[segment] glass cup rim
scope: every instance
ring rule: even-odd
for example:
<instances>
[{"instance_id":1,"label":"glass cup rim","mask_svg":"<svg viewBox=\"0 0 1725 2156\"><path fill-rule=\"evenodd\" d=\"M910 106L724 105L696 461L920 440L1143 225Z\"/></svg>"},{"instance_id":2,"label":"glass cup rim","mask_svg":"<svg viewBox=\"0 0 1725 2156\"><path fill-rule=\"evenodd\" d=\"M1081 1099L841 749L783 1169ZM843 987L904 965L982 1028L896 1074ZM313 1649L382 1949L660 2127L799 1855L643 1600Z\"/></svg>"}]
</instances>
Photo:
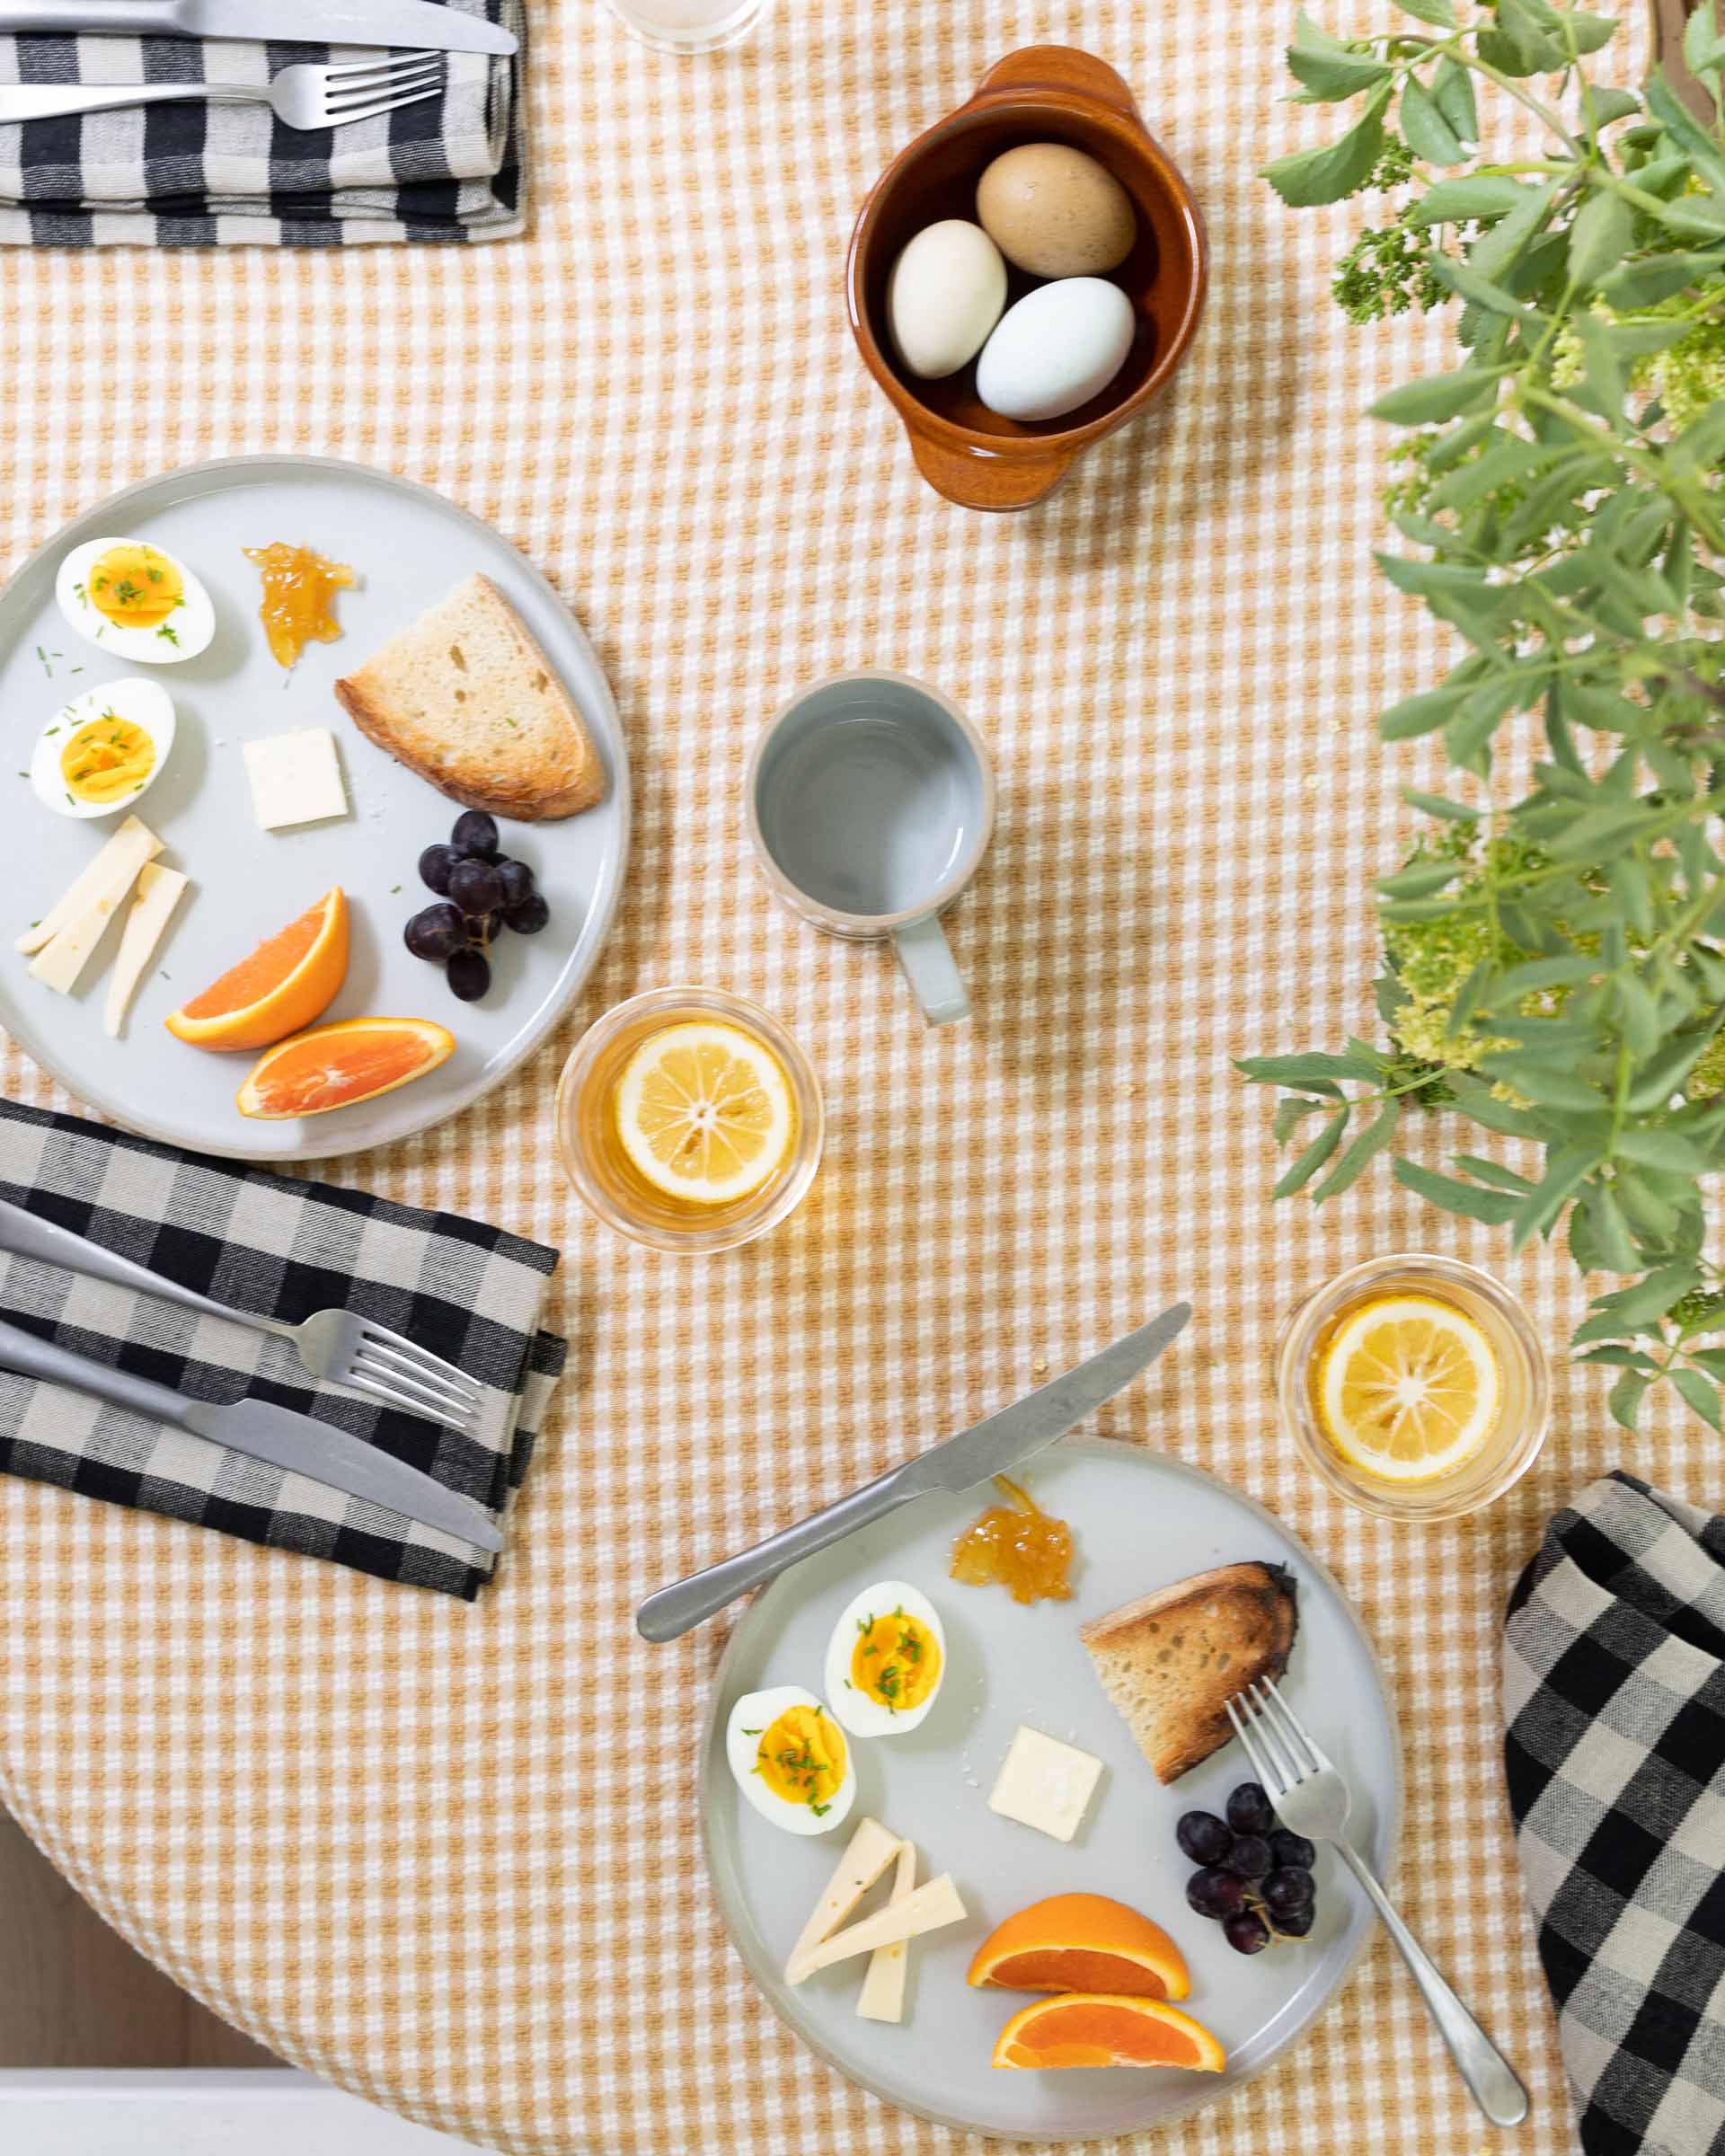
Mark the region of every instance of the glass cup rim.
<instances>
[{"instance_id":1,"label":"glass cup rim","mask_svg":"<svg viewBox=\"0 0 1725 2156\"><path fill-rule=\"evenodd\" d=\"M1522 1302L1495 1276L1464 1259L1433 1251L1404 1251L1359 1261L1319 1285L1296 1303L1282 1321L1272 1357L1279 1422L1301 1457L1330 1489L1359 1509L1385 1520L1411 1524L1435 1524L1468 1515L1497 1501L1532 1468L1550 1431L1550 1364L1544 1347ZM1308 1349L1319 1329L1375 1279L1423 1270L1471 1289L1495 1314L1526 1361L1530 1396L1522 1435L1494 1472L1474 1488L1462 1487L1446 1499L1440 1486L1415 1485L1402 1497L1392 1483L1376 1487L1353 1478L1315 1426L1304 1383ZM1413 1494L1420 1488L1430 1493L1421 1500Z\"/></svg>"},{"instance_id":2,"label":"glass cup rim","mask_svg":"<svg viewBox=\"0 0 1725 2156\"><path fill-rule=\"evenodd\" d=\"M723 49L747 37L773 4L773 0L737 0L737 5L717 28L700 31L685 39L672 33L649 30L632 14L628 0L603 0L604 4L626 32L651 49L678 56L697 56Z\"/></svg>"},{"instance_id":3,"label":"glass cup rim","mask_svg":"<svg viewBox=\"0 0 1725 2156\"><path fill-rule=\"evenodd\" d=\"M783 1221L805 1196L819 1166L824 1146L825 1110L819 1082L809 1059L779 1021L759 1005L727 991L684 985L642 991L607 1009L586 1029L567 1058L559 1077L553 1108L554 1140L565 1178L589 1211L606 1226L631 1240L671 1255L703 1255L736 1248L771 1231ZM720 1225L676 1233L625 1216L591 1174L571 1135L572 1113L581 1085L604 1051L630 1026L658 1011L692 1010L730 1021L761 1036L782 1062L797 1103L799 1124L794 1164L757 1208L743 1210Z\"/></svg>"}]
</instances>

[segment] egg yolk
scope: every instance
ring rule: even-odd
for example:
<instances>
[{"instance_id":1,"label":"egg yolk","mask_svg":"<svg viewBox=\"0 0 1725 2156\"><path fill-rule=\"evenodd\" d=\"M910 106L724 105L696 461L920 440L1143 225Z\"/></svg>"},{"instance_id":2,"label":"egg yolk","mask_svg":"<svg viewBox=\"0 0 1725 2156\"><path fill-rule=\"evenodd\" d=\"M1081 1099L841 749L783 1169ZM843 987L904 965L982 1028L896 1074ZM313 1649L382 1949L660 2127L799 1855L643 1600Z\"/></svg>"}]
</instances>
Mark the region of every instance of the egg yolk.
<instances>
[{"instance_id":1,"label":"egg yolk","mask_svg":"<svg viewBox=\"0 0 1725 2156\"><path fill-rule=\"evenodd\" d=\"M798 1705L780 1713L761 1736L755 1769L773 1793L787 1803L809 1806L817 1816L825 1811L845 1780L847 1755L844 1738L836 1726L818 1707Z\"/></svg>"},{"instance_id":2,"label":"egg yolk","mask_svg":"<svg viewBox=\"0 0 1725 2156\"><path fill-rule=\"evenodd\" d=\"M260 570L263 586L260 614L273 656L285 669L291 669L309 641L333 641L341 634L330 606L335 590L352 588L356 579L352 568L329 561L313 550L277 541L265 547L243 550Z\"/></svg>"},{"instance_id":3,"label":"egg yolk","mask_svg":"<svg viewBox=\"0 0 1725 2156\"><path fill-rule=\"evenodd\" d=\"M116 802L139 789L148 778L155 763L155 746L151 735L143 728L110 711L81 727L72 736L61 755L61 775L66 790L78 800L93 803Z\"/></svg>"},{"instance_id":4,"label":"egg yolk","mask_svg":"<svg viewBox=\"0 0 1725 2156\"><path fill-rule=\"evenodd\" d=\"M104 618L118 626L155 628L184 602L183 579L171 558L145 544L126 543L110 549L97 560L90 571L86 591L91 604Z\"/></svg>"},{"instance_id":5,"label":"egg yolk","mask_svg":"<svg viewBox=\"0 0 1725 2156\"><path fill-rule=\"evenodd\" d=\"M880 1616L871 1615L858 1621L851 1664L851 1682L867 1698L896 1713L918 1706L931 1697L941 1674L941 1653L936 1639L925 1625L899 1609Z\"/></svg>"}]
</instances>

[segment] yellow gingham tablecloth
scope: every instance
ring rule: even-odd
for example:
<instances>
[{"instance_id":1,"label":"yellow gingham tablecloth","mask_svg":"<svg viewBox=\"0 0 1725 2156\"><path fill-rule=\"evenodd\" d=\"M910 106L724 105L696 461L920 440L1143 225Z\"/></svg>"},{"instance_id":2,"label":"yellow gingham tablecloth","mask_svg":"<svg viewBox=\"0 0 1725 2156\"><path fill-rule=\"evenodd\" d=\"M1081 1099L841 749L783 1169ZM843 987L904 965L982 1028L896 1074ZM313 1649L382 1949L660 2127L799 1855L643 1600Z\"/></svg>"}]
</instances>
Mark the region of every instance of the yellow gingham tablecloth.
<instances>
[{"instance_id":1,"label":"yellow gingham tablecloth","mask_svg":"<svg viewBox=\"0 0 1725 2156\"><path fill-rule=\"evenodd\" d=\"M834 1497L1188 1294L1199 1313L1180 1347L1100 1425L1208 1466L1278 1510L1340 1575L1378 1645L1407 1737L1406 1916L1526 2075L1536 2109L1517 2148L1548 2156L1574 2143L1500 1787L1496 1674L1500 1607L1548 1510L1615 1461L1704 1502L1718 1474L1699 1424L1614 1435L1597 1382L1560 1368L1553 1439L1520 1489L1483 1516L1418 1533L1377 1524L1327 1498L1278 1440L1266 1374L1276 1318L1302 1290L1363 1254L1433 1243L1499 1269L1559 1339L1580 1299L1561 1252L1508 1264L1499 1236L1427 1212L1377 1174L1323 1214L1269 1205L1269 1100L1231 1075L1227 1056L1369 1029L1370 881L1405 842L1371 715L1438 670L1434 633L1370 569L1382 437L1360 411L1379 387L1438 363L1430 331L1349 331L1325 296L1350 215L1284 212L1253 171L1326 123L1277 102L1292 4L1156 10L1124 0L787 0L741 50L679 63L627 40L595 0L565 0L533 23L530 239L460 250L14 255L0 327L5 566L115 486L211 455L298 447L406 472L491 520L546 570L593 632L623 708L641 794L633 870L619 929L567 1027L485 1105L418 1141L333 1166L337 1180L498 1220L567 1251L546 1321L571 1338L571 1375L519 1503L499 1582L472 1608L18 1480L0 1481L0 1796L102 1913L184 1985L284 2056L414 2117L523 2156L805 2155L811 2145L875 2155L961 2146L837 2081L756 1998L715 1922L697 1850L694 1745L723 1625L656 1651L632 1631L642 1594ZM1036 512L1003 521L952 509L924 488L844 327L842 256L857 201L889 156L1021 43L1076 42L1117 65L1198 190L1215 244L1208 314L1174 391ZM889 954L819 939L771 899L746 856L738 785L755 729L800 684L864 663L908 669L951 692L995 744L1003 808L993 853L951 923L978 1009L969 1027L925 1029ZM780 1013L818 1065L832 1115L827 1160L810 1202L772 1239L702 1263L627 1247L593 1226L559 1180L547 1143L556 1071L581 1026L628 992L685 980L731 987ZM1381 1938L1319 2031L1248 2093L1157 2136L1164 2156L1473 2156L1487 2138L1412 1989ZM4 1083L19 1099L71 1106L14 1050Z\"/></svg>"}]
</instances>

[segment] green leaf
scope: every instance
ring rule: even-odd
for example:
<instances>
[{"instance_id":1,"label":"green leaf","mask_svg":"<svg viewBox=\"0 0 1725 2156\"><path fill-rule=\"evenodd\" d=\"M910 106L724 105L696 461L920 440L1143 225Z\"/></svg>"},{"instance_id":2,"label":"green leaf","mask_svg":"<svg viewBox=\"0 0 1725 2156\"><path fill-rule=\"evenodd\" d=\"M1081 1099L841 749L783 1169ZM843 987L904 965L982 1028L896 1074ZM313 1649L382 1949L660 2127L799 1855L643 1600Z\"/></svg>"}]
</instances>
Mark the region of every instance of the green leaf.
<instances>
[{"instance_id":1,"label":"green leaf","mask_svg":"<svg viewBox=\"0 0 1725 2156\"><path fill-rule=\"evenodd\" d=\"M1582 205L1571 226L1569 252L1569 269L1579 287L1589 290L1619 264L1631 244L1633 221L1627 205L1614 193L1603 190L1591 195Z\"/></svg>"},{"instance_id":2,"label":"green leaf","mask_svg":"<svg viewBox=\"0 0 1725 2156\"><path fill-rule=\"evenodd\" d=\"M1685 24L1682 42L1684 63L1697 76L1719 70L1725 63L1725 35L1719 27L1712 4L1697 5Z\"/></svg>"},{"instance_id":3,"label":"green leaf","mask_svg":"<svg viewBox=\"0 0 1725 2156\"><path fill-rule=\"evenodd\" d=\"M1390 1144L1399 1119L1400 1102L1387 1100L1375 1120L1351 1142L1335 1167L1314 1193L1314 1202L1319 1204L1347 1188L1358 1178L1373 1157Z\"/></svg>"},{"instance_id":4,"label":"green leaf","mask_svg":"<svg viewBox=\"0 0 1725 2156\"><path fill-rule=\"evenodd\" d=\"M1412 426L1444 421L1456 417L1495 394L1501 369L1466 368L1459 372L1419 379L1387 393L1368 407L1371 417L1399 426Z\"/></svg>"},{"instance_id":5,"label":"green leaf","mask_svg":"<svg viewBox=\"0 0 1725 2156\"><path fill-rule=\"evenodd\" d=\"M1614 1420L1628 1431L1636 1431L1640 1409L1650 1380L1638 1371L1628 1371L1613 1388L1608 1396L1608 1408Z\"/></svg>"},{"instance_id":6,"label":"green leaf","mask_svg":"<svg viewBox=\"0 0 1725 2156\"><path fill-rule=\"evenodd\" d=\"M1623 1215L1607 1184L1597 1180L1589 1183L1581 1199L1599 1268L1622 1274L1635 1270L1641 1261L1634 1246Z\"/></svg>"},{"instance_id":7,"label":"green leaf","mask_svg":"<svg viewBox=\"0 0 1725 2156\"><path fill-rule=\"evenodd\" d=\"M1416 810L1439 819L1457 823L1473 824L1482 820L1485 811L1448 799L1409 787L1401 789L1402 800ZM1380 731L1384 723L1380 720Z\"/></svg>"},{"instance_id":8,"label":"green leaf","mask_svg":"<svg viewBox=\"0 0 1725 2156\"><path fill-rule=\"evenodd\" d=\"M1596 86L1592 91L1592 107L1596 125L1603 127L1641 110L1641 99L1632 92L1613 86Z\"/></svg>"},{"instance_id":9,"label":"green leaf","mask_svg":"<svg viewBox=\"0 0 1725 2156\"><path fill-rule=\"evenodd\" d=\"M1592 1148L1570 1145L1553 1153L1544 1176L1533 1192L1521 1201L1512 1220L1512 1249L1518 1250L1535 1235L1547 1235L1570 1199L1597 1162Z\"/></svg>"},{"instance_id":10,"label":"green leaf","mask_svg":"<svg viewBox=\"0 0 1725 2156\"><path fill-rule=\"evenodd\" d=\"M1474 1180L1485 1181L1497 1188L1526 1194L1536 1187L1530 1180L1499 1162L1479 1156L1463 1154L1455 1156L1455 1165Z\"/></svg>"},{"instance_id":11,"label":"green leaf","mask_svg":"<svg viewBox=\"0 0 1725 2156\"><path fill-rule=\"evenodd\" d=\"M1576 1359L1584 1365L1606 1365L1642 1371L1650 1376L1658 1374L1659 1366L1654 1358L1642 1351L1617 1345L1610 1345L1592 1349Z\"/></svg>"},{"instance_id":12,"label":"green leaf","mask_svg":"<svg viewBox=\"0 0 1725 2156\"><path fill-rule=\"evenodd\" d=\"M1453 882L1462 871L1462 864L1453 860L1446 862L1418 862L1389 876L1376 879L1375 888L1390 897L1415 897L1429 895Z\"/></svg>"},{"instance_id":13,"label":"green leaf","mask_svg":"<svg viewBox=\"0 0 1725 2156\"><path fill-rule=\"evenodd\" d=\"M1451 0L1398 0L1398 4L1407 13L1428 23L1443 30L1453 31L1456 29L1458 21Z\"/></svg>"},{"instance_id":14,"label":"green leaf","mask_svg":"<svg viewBox=\"0 0 1725 2156\"><path fill-rule=\"evenodd\" d=\"M1632 1286L1599 1298L1595 1306L1603 1315L1607 1313L1620 1330L1640 1330L1665 1315L1672 1306L1700 1284L1702 1277L1698 1268L1686 1265L1659 1267Z\"/></svg>"},{"instance_id":15,"label":"green leaf","mask_svg":"<svg viewBox=\"0 0 1725 2156\"><path fill-rule=\"evenodd\" d=\"M1441 60L1431 79L1431 93L1437 108L1454 133L1465 145L1477 146L1480 135L1479 121L1471 69L1446 54Z\"/></svg>"},{"instance_id":16,"label":"green leaf","mask_svg":"<svg viewBox=\"0 0 1725 2156\"><path fill-rule=\"evenodd\" d=\"M1725 1426L1725 1418L1721 1415L1721 1395L1719 1387L1699 1371L1689 1368L1674 1368L1669 1374L1672 1383L1685 1402L1716 1431Z\"/></svg>"},{"instance_id":17,"label":"green leaf","mask_svg":"<svg viewBox=\"0 0 1725 2156\"><path fill-rule=\"evenodd\" d=\"M1695 119L1683 102L1673 91L1660 70L1655 69L1645 85L1645 97L1650 115L1662 125L1674 144L1691 159L1698 172L1710 180L1715 192L1725 192L1725 150Z\"/></svg>"},{"instance_id":18,"label":"green leaf","mask_svg":"<svg viewBox=\"0 0 1725 2156\"><path fill-rule=\"evenodd\" d=\"M1644 1064L1637 1074L1627 1097L1627 1107L1632 1113L1641 1114L1664 1108L1681 1086L1713 1037L1711 1031L1678 1037Z\"/></svg>"},{"instance_id":19,"label":"green leaf","mask_svg":"<svg viewBox=\"0 0 1725 2156\"><path fill-rule=\"evenodd\" d=\"M1369 96L1358 122L1338 142L1327 147L1292 154L1272 162L1261 174L1290 207L1308 207L1338 201L1363 188L1376 164L1384 139L1382 119L1392 94L1392 84L1381 83Z\"/></svg>"},{"instance_id":20,"label":"green leaf","mask_svg":"<svg viewBox=\"0 0 1725 2156\"><path fill-rule=\"evenodd\" d=\"M1725 237L1725 200L1704 195L1687 195L1661 206L1657 213L1659 223L1684 236L1703 240Z\"/></svg>"},{"instance_id":21,"label":"green leaf","mask_svg":"<svg viewBox=\"0 0 1725 2156\"><path fill-rule=\"evenodd\" d=\"M1628 1126L1619 1133L1614 1146L1614 1153L1642 1165L1690 1176L1708 1172L1714 1164L1704 1150L1679 1133L1666 1127Z\"/></svg>"},{"instance_id":22,"label":"green leaf","mask_svg":"<svg viewBox=\"0 0 1725 2156\"><path fill-rule=\"evenodd\" d=\"M1438 109L1431 94L1411 75L1405 81L1399 106L1399 124L1405 141L1416 155L1435 165L1448 166L1457 164L1468 154Z\"/></svg>"},{"instance_id":23,"label":"green leaf","mask_svg":"<svg viewBox=\"0 0 1725 2156\"><path fill-rule=\"evenodd\" d=\"M1437 182L1411 206L1408 221L1420 227L1499 217L1520 207L1535 193L1511 178L1485 173Z\"/></svg>"},{"instance_id":24,"label":"green leaf","mask_svg":"<svg viewBox=\"0 0 1725 2156\"><path fill-rule=\"evenodd\" d=\"M1300 1122L1315 1113L1331 1109L1334 1100L1288 1094L1278 1100L1272 1120L1274 1141L1278 1147L1287 1143Z\"/></svg>"},{"instance_id":25,"label":"green leaf","mask_svg":"<svg viewBox=\"0 0 1725 2156\"><path fill-rule=\"evenodd\" d=\"M1458 261L1439 253L1432 258L1429 266L1434 277L1457 295L1488 313L1532 324L1543 320L1536 311L1522 304L1471 263Z\"/></svg>"},{"instance_id":26,"label":"green leaf","mask_svg":"<svg viewBox=\"0 0 1725 2156\"><path fill-rule=\"evenodd\" d=\"M1609 1105L1598 1091L1560 1065L1545 1064L1524 1053L1507 1052L1486 1057L1480 1066L1486 1075L1498 1079L1542 1105L1577 1113L1595 1113L1606 1110Z\"/></svg>"},{"instance_id":27,"label":"green leaf","mask_svg":"<svg viewBox=\"0 0 1725 2156\"><path fill-rule=\"evenodd\" d=\"M1558 182L1551 181L1531 188L1517 187L1517 203L1471 247L1468 257L1470 267L1480 276L1491 279L1500 275L1513 263L1548 215L1558 190Z\"/></svg>"},{"instance_id":28,"label":"green leaf","mask_svg":"<svg viewBox=\"0 0 1725 2156\"><path fill-rule=\"evenodd\" d=\"M1315 1051L1275 1056L1234 1058L1234 1065L1251 1081L1297 1088L1343 1078L1375 1079L1382 1074L1378 1064L1355 1056Z\"/></svg>"},{"instance_id":29,"label":"green leaf","mask_svg":"<svg viewBox=\"0 0 1725 2156\"><path fill-rule=\"evenodd\" d=\"M1287 53L1287 65L1308 95L1304 102L1334 102L1346 99L1392 79L1393 68L1370 54L1353 51L1302 11L1297 16L1295 40Z\"/></svg>"},{"instance_id":30,"label":"green leaf","mask_svg":"<svg viewBox=\"0 0 1725 2156\"><path fill-rule=\"evenodd\" d=\"M1394 1162L1395 1180L1428 1201L1452 1214L1497 1225L1505 1224L1514 1217L1523 1201L1510 1192L1487 1189L1454 1179L1404 1159Z\"/></svg>"},{"instance_id":31,"label":"green leaf","mask_svg":"<svg viewBox=\"0 0 1725 2156\"><path fill-rule=\"evenodd\" d=\"M1346 1109L1329 1119L1318 1135L1303 1152L1274 1186L1271 1196L1277 1200L1295 1194L1305 1186L1335 1151L1348 1120Z\"/></svg>"},{"instance_id":32,"label":"green leaf","mask_svg":"<svg viewBox=\"0 0 1725 2156\"><path fill-rule=\"evenodd\" d=\"M1386 741L1402 740L1434 731L1456 711L1473 691L1471 683L1456 686L1447 685L1407 698L1381 714L1377 722L1380 737Z\"/></svg>"}]
</instances>

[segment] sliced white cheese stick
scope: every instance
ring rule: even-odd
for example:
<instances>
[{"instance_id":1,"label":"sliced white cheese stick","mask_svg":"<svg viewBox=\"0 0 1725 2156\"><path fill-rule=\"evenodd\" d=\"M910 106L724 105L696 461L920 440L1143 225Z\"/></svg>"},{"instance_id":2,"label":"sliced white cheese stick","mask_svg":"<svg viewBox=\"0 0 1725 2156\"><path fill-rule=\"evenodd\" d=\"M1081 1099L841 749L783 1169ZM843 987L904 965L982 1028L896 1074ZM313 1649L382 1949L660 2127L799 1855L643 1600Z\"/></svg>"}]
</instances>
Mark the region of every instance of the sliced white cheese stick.
<instances>
[{"instance_id":1,"label":"sliced white cheese stick","mask_svg":"<svg viewBox=\"0 0 1725 2156\"><path fill-rule=\"evenodd\" d=\"M86 912L63 927L31 962L30 976L59 993L70 994L91 956L104 939L112 920L125 902L131 888L130 881L112 897L102 895ZM139 863L133 875L140 873L144 863Z\"/></svg>"},{"instance_id":2,"label":"sliced white cheese stick","mask_svg":"<svg viewBox=\"0 0 1725 2156\"><path fill-rule=\"evenodd\" d=\"M963 1921L967 1912L949 1874L942 1874L905 1898L834 1934L789 1962L785 1980L794 1986L818 1970L840 1961Z\"/></svg>"},{"instance_id":3,"label":"sliced white cheese stick","mask_svg":"<svg viewBox=\"0 0 1725 2156\"><path fill-rule=\"evenodd\" d=\"M791 1961L795 1961L827 1937L849 1914L893 1860L901 1844L898 1838L872 1818L861 1819L827 1886L792 1951Z\"/></svg>"},{"instance_id":4,"label":"sliced white cheese stick","mask_svg":"<svg viewBox=\"0 0 1725 2156\"><path fill-rule=\"evenodd\" d=\"M127 916L105 1009L104 1028L108 1036L118 1038L132 999L189 880L184 874L151 862L140 870L131 907Z\"/></svg>"},{"instance_id":5,"label":"sliced white cheese stick","mask_svg":"<svg viewBox=\"0 0 1725 2156\"><path fill-rule=\"evenodd\" d=\"M855 2009L859 2017L896 2024L902 2021L907 1967L908 1941L899 1940L876 1948L871 1957ZM889 1907L897 1906L907 1899L915 1887L917 1857L915 1846L907 1841L900 1846Z\"/></svg>"},{"instance_id":6,"label":"sliced white cheese stick","mask_svg":"<svg viewBox=\"0 0 1725 2156\"><path fill-rule=\"evenodd\" d=\"M104 897L116 906L131 886L140 868L162 851L162 842L135 816L128 816L58 903L15 941L17 950L28 954L40 950L70 923L84 917Z\"/></svg>"}]
</instances>

